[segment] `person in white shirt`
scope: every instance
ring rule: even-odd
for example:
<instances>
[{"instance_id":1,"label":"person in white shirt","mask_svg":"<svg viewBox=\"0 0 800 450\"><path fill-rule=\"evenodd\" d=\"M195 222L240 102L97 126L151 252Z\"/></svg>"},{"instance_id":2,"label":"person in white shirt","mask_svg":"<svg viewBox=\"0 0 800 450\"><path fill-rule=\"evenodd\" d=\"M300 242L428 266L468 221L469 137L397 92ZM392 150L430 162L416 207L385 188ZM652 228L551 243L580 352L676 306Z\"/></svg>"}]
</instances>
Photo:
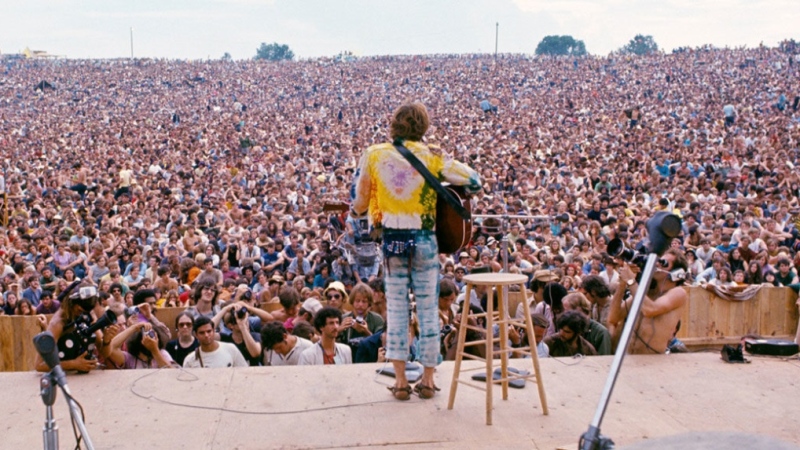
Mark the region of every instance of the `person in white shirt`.
<instances>
[{"instance_id":1,"label":"person in white shirt","mask_svg":"<svg viewBox=\"0 0 800 450\"><path fill-rule=\"evenodd\" d=\"M300 356L299 365L327 365L352 364L352 353L350 347L345 344L337 343L336 338L339 333L339 329L342 318L342 314L340 310L332 307L325 307L318 312L314 319L314 326L320 332L321 340L317 343L305 349Z\"/></svg>"},{"instance_id":2,"label":"person in white shirt","mask_svg":"<svg viewBox=\"0 0 800 450\"><path fill-rule=\"evenodd\" d=\"M273 321L264 325L261 330L261 342L264 350L263 361L263 366L277 366L298 365L300 361L300 357L303 352L314 345L311 341L300 337L289 334L282 323L278 321Z\"/></svg>"},{"instance_id":3,"label":"person in white shirt","mask_svg":"<svg viewBox=\"0 0 800 450\"><path fill-rule=\"evenodd\" d=\"M609 286L618 284L619 280L619 275L616 269L617 266L613 258L607 258L604 262L605 270L601 271L599 275Z\"/></svg>"},{"instance_id":4,"label":"person in white shirt","mask_svg":"<svg viewBox=\"0 0 800 450\"><path fill-rule=\"evenodd\" d=\"M215 339L215 331L211 319L201 316L195 320L194 327L194 333L200 344L200 347L185 357L183 368L210 368L233 367L249 367L248 363L235 345L228 343L220 342Z\"/></svg>"}]
</instances>

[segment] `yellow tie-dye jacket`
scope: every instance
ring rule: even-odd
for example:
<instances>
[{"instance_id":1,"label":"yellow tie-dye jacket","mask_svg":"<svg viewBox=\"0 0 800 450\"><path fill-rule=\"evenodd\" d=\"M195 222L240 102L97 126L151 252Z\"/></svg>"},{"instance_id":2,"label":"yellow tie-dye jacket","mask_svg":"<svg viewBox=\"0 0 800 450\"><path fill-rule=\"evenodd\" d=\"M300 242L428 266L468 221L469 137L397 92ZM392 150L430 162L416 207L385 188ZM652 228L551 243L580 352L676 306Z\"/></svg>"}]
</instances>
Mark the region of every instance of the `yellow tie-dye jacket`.
<instances>
[{"instance_id":1,"label":"yellow tie-dye jacket","mask_svg":"<svg viewBox=\"0 0 800 450\"><path fill-rule=\"evenodd\" d=\"M426 183L424 179L394 147L390 142L369 147L362 155L354 182L354 197L351 210L354 215L362 217L369 212L370 225L393 229L413 229L434 230L437 193ZM433 152L420 142L405 141L405 145L429 170L440 181L465 187L469 192L477 192L481 187L478 173L464 164Z\"/></svg>"}]
</instances>

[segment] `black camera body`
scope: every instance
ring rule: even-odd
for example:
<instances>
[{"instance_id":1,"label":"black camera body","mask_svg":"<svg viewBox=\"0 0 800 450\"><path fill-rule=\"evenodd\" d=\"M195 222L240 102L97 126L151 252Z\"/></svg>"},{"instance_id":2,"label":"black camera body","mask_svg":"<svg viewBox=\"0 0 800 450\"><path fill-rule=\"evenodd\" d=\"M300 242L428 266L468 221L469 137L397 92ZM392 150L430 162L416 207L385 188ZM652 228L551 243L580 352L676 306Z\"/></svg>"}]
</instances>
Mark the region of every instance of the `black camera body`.
<instances>
[{"instance_id":1,"label":"black camera body","mask_svg":"<svg viewBox=\"0 0 800 450\"><path fill-rule=\"evenodd\" d=\"M62 360L73 360L85 352L90 360L94 358L95 342L96 337L95 332L108 326L116 322L117 318L115 313L108 309L105 314L93 324L91 315L83 314L79 316L70 324L66 328L72 327L73 331L62 335L58 341L58 346L59 358Z\"/></svg>"},{"instance_id":2,"label":"black camera body","mask_svg":"<svg viewBox=\"0 0 800 450\"><path fill-rule=\"evenodd\" d=\"M239 320L241 320L245 318L247 314L247 309L243 307L235 311L236 318Z\"/></svg>"}]
</instances>

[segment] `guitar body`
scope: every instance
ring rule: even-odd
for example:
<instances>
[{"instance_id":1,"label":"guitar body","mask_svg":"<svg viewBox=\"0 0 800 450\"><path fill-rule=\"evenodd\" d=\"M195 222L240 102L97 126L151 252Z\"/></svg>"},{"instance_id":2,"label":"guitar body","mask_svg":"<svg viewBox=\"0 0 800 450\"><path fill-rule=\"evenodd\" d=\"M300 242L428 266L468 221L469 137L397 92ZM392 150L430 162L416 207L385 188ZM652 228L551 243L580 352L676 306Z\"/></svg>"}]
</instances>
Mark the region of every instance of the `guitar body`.
<instances>
[{"instance_id":1,"label":"guitar body","mask_svg":"<svg viewBox=\"0 0 800 450\"><path fill-rule=\"evenodd\" d=\"M451 254L468 245L472 237L472 227L471 220L464 220L440 195L437 199L436 212L436 235L440 253ZM462 186L444 185L444 188L457 198L464 208L471 213L471 205L469 198Z\"/></svg>"}]
</instances>

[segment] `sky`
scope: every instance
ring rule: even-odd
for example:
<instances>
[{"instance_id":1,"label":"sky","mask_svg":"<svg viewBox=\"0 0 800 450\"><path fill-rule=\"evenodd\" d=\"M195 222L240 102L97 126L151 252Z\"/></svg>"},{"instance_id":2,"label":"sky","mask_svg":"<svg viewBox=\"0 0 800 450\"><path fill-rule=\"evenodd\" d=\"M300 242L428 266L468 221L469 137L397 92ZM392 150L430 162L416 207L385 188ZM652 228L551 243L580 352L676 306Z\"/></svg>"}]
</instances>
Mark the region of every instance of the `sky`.
<instances>
[{"instance_id":1,"label":"sky","mask_svg":"<svg viewBox=\"0 0 800 450\"><path fill-rule=\"evenodd\" d=\"M471 53L494 53L496 39L499 53L534 53L538 42L546 35L570 35L585 42L587 52L602 56L620 48L637 34L652 35L658 46L668 52L677 47L710 44L721 47L775 45L786 37L800 41L800 0L409 0L403 1L333 0L0 0L0 53L18 53L26 47L72 58L130 58L132 40L134 57L185 59L219 58L227 52L235 59L252 59L261 42L287 44L299 59L335 55L346 50L360 56L408 54Z\"/></svg>"}]
</instances>

